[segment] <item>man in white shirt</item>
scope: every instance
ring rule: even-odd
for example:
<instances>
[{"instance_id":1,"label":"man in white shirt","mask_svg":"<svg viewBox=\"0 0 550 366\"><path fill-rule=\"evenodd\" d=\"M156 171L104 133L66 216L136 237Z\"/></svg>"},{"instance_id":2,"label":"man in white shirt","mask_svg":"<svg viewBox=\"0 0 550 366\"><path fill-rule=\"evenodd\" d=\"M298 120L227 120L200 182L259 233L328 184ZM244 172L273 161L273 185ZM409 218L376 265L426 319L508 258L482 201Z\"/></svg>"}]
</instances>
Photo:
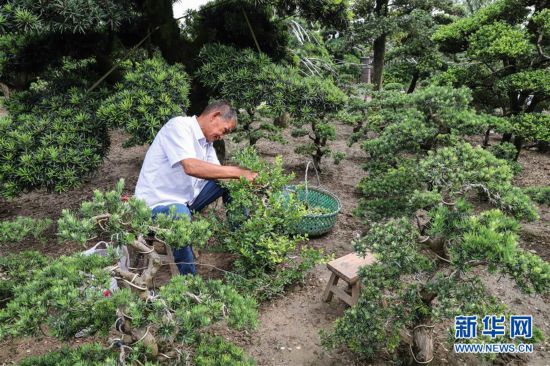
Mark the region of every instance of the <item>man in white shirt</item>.
<instances>
[{"instance_id":1,"label":"man in white shirt","mask_svg":"<svg viewBox=\"0 0 550 366\"><path fill-rule=\"evenodd\" d=\"M236 111L225 101L211 102L199 116L172 118L160 129L146 154L135 190L135 196L144 200L153 212L153 217L160 213L169 213L171 206L175 207L176 215L188 215L191 219L191 212L200 211L206 206L222 196L225 204L229 198L228 192L218 184L217 179L236 179L243 177L250 181L254 180L257 173L235 166L221 166L213 146L213 141L221 139L235 129L237 121ZM191 245L179 249L174 250L174 256L181 274L196 274Z\"/></svg>"}]
</instances>

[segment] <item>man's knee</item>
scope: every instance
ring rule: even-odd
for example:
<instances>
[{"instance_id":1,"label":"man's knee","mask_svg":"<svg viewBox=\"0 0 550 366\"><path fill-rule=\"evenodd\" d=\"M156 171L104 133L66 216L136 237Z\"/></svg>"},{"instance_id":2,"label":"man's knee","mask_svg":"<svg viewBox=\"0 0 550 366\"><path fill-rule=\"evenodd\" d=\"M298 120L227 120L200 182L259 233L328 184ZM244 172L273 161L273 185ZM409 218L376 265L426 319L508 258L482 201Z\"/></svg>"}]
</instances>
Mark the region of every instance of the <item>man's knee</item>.
<instances>
[{"instance_id":1,"label":"man's knee","mask_svg":"<svg viewBox=\"0 0 550 366\"><path fill-rule=\"evenodd\" d=\"M156 206L152 211L153 220L158 214L164 214L169 215L172 211L174 219L178 219L185 216L192 218L192 214L187 205L181 204L175 204L167 206Z\"/></svg>"}]
</instances>

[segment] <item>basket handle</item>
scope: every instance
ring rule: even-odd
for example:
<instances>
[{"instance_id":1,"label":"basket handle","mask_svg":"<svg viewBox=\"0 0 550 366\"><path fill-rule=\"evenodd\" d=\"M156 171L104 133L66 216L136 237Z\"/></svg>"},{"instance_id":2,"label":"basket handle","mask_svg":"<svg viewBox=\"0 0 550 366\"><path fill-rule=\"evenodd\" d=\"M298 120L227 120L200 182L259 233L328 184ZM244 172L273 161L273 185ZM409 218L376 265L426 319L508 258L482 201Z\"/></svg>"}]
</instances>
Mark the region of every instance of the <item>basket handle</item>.
<instances>
[{"instance_id":1,"label":"basket handle","mask_svg":"<svg viewBox=\"0 0 550 366\"><path fill-rule=\"evenodd\" d=\"M306 166L305 175L305 199L307 203L308 191L308 173L309 167L312 162L310 161L308 161ZM321 187L321 185L318 171L315 166L315 164L313 164L313 167L315 171L318 184L319 187Z\"/></svg>"}]
</instances>

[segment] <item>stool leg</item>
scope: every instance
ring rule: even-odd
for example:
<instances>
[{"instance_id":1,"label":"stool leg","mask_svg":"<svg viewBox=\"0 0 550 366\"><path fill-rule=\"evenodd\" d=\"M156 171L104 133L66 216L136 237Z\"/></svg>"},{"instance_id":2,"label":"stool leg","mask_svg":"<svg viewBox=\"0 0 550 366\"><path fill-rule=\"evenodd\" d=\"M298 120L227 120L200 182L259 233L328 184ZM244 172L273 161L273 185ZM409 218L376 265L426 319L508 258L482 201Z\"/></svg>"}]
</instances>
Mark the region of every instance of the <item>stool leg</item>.
<instances>
[{"instance_id":1,"label":"stool leg","mask_svg":"<svg viewBox=\"0 0 550 366\"><path fill-rule=\"evenodd\" d=\"M332 287L337 285L339 278L335 273L332 273L327 285L323 294L323 301L327 302L331 301L333 296Z\"/></svg>"},{"instance_id":2,"label":"stool leg","mask_svg":"<svg viewBox=\"0 0 550 366\"><path fill-rule=\"evenodd\" d=\"M356 304L357 304L360 293L361 287L361 282L359 279L352 287L352 296L351 300L352 304L349 304L352 306Z\"/></svg>"}]
</instances>

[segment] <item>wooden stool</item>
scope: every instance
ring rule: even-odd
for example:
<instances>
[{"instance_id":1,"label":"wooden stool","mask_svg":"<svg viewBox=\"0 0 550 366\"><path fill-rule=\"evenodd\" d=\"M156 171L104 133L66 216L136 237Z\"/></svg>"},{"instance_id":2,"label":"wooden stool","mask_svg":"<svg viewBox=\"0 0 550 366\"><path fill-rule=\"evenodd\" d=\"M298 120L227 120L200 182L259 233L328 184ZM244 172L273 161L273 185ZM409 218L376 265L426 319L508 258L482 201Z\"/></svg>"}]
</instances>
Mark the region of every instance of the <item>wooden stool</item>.
<instances>
[{"instance_id":1,"label":"wooden stool","mask_svg":"<svg viewBox=\"0 0 550 366\"><path fill-rule=\"evenodd\" d=\"M323 300L326 302L330 302L333 296L333 294L351 306L355 305L357 303L360 293L361 281L359 281L358 271L360 267L374 263L376 260L372 253L368 253L365 257L359 257L356 253L352 253L334 260L328 263L327 267L332 273L323 295ZM340 278L344 280L351 288L351 296L342 289L336 286Z\"/></svg>"}]
</instances>

